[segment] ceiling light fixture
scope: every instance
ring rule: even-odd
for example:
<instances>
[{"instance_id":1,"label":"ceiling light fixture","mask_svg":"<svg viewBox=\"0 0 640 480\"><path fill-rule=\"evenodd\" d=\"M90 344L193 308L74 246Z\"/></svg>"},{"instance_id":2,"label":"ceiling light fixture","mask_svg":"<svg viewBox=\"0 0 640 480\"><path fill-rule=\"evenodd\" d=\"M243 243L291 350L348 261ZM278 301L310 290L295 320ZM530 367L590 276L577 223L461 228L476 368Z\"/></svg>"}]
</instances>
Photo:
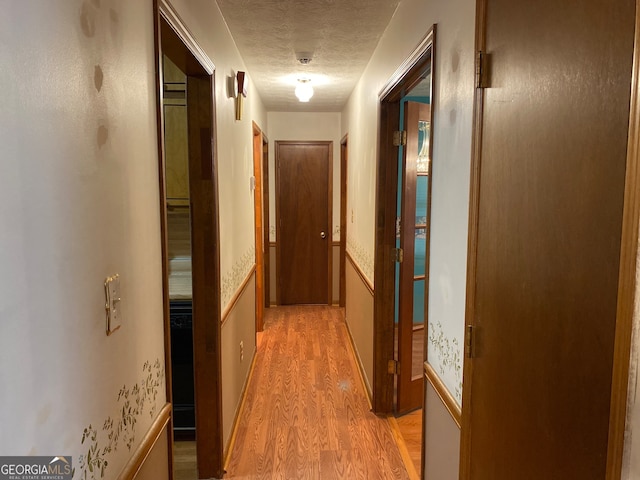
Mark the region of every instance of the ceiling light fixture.
<instances>
[{"instance_id":1,"label":"ceiling light fixture","mask_svg":"<svg viewBox=\"0 0 640 480\"><path fill-rule=\"evenodd\" d=\"M307 78L298 79L298 83L295 89L295 94L297 98L298 98L300 102L308 102L315 92L310 84L311 80Z\"/></svg>"}]
</instances>

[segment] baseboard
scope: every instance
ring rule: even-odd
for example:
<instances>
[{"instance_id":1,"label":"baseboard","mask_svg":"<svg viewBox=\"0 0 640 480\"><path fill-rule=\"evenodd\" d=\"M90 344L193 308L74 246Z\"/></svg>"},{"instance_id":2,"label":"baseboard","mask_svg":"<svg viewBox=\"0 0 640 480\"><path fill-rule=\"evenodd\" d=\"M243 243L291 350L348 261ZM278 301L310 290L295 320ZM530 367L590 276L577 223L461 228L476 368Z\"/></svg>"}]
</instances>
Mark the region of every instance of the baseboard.
<instances>
[{"instance_id":1,"label":"baseboard","mask_svg":"<svg viewBox=\"0 0 640 480\"><path fill-rule=\"evenodd\" d=\"M370 408L372 408L372 391L370 386L366 379L366 376L363 364L360 356L355 345L355 343L348 323L345 319L345 323L349 339L349 343L352 351L356 360L361 381L366 393Z\"/></svg>"},{"instance_id":2,"label":"baseboard","mask_svg":"<svg viewBox=\"0 0 640 480\"><path fill-rule=\"evenodd\" d=\"M415 468L413 461L409 453L406 443L395 418L392 416L387 417L387 418L395 440L408 473L410 480L419 480L419 475Z\"/></svg>"},{"instance_id":3,"label":"baseboard","mask_svg":"<svg viewBox=\"0 0 640 480\"><path fill-rule=\"evenodd\" d=\"M228 443L225 449L223 467L226 470L232 452L236 441L237 431L239 425L239 421L244 411L245 406L247 389L253 376L257 358L257 347L254 352L250 368L241 393L240 402L235 414L231 434Z\"/></svg>"},{"instance_id":4,"label":"baseboard","mask_svg":"<svg viewBox=\"0 0 640 480\"><path fill-rule=\"evenodd\" d=\"M138 474L144 463L156 444L161 435L165 432L171 417L171 403L166 403L154 421L141 443L135 451L129 461L125 466L118 477L118 480L134 480Z\"/></svg>"}]
</instances>

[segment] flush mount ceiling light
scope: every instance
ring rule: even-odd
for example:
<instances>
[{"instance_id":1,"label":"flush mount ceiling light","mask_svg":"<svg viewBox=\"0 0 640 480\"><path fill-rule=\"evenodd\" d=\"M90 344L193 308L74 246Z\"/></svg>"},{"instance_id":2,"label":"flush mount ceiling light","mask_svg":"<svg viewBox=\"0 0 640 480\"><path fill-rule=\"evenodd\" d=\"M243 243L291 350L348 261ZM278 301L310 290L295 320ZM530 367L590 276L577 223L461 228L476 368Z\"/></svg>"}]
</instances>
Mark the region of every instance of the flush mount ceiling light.
<instances>
[{"instance_id":1,"label":"flush mount ceiling light","mask_svg":"<svg viewBox=\"0 0 640 480\"><path fill-rule=\"evenodd\" d=\"M313 96L314 92L312 87L310 83L311 79L306 78L297 79L298 83L295 89L295 94L297 98L298 98L300 102L309 102L310 98Z\"/></svg>"}]
</instances>

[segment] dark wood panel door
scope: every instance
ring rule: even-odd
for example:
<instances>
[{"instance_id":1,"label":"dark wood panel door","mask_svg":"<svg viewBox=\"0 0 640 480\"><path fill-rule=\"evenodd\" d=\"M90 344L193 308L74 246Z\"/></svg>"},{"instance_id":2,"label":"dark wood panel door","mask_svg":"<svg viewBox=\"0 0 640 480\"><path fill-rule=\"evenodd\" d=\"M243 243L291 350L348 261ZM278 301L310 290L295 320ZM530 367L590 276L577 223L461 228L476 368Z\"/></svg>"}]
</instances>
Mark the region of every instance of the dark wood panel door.
<instances>
[{"instance_id":1,"label":"dark wood panel door","mask_svg":"<svg viewBox=\"0 0 640 480\"><path fill-rule=\"evenodd\" d=\"M284 142L280 141L276 143L277 195L277 262L278 290L279 304L329 304L329 298L331 231L331 211L330 207L332 142Z\"/></svg>"},{"instance_id":2,"label":"dark wood panel door","mask_svg":"<svg viewBox=\"0 0 640 480\"><path fill-rule=\"evenodd\" d=\"M407 132L407 141L403 151L401 226L400 246L403 252L403 260L400 265L399 283L398 359L400 364L397 388L397 413L404 413L421 407L424 393L423 386L424 341L427 310L427 282L428 234L429 162L428 155L424 158L420 158L420 154L429 150L430 130L430 105L410 101L405 103L404 112L404 127Z\"/></svg>"},{"instance_id":3,"label":"dark wood panel door","mask_svg":"<svg viewBox=\"0 0 640 480\"><path fill-rule=\"evenodd\" d=\"M634 0L581 2L485 0L480 9L486 15L479 42L490 57L490 77L485 79L487 87L481 94L480 148L472 198L477 201L477 223L472 221L472 230L477 227L477 252L470 251L470 318L475 327L472 358L465 361L462 478L476 480L605 479L626 152L635 10Z\"/></svg>"}]
</instances>

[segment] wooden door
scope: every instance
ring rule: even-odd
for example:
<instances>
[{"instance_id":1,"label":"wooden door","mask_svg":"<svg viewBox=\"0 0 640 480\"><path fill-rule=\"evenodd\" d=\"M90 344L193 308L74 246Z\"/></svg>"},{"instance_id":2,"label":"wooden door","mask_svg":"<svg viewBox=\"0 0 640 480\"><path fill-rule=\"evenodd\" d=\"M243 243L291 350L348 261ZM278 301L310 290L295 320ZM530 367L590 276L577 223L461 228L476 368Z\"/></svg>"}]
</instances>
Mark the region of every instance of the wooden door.
<instances>
[{"instance_id":1,"label":"wooden door","mask_svg":"<svg viewBox=\"0 0 640 480\"><path fill-rule=\"evenodd\" d=\"M461 478L477 480L528 479L605 479L623 200L635 10L635 1L610 2L603 0L576 3L555 1L485 0L480 3L479 45L490 57L482 69L491 74L482 80L487 88L477 92L476 147L472 184L472 211L467 322L472 326L470 358L465 361Z\"/></svg>"},{"instance_id":2,"label":"wooden door","mask_svg":"<svg viewBox=\"0 0 640 480\"><path fill-rule=\"evenodd\" d=\"M263 151L262 132L254 122L253 124L253 144L254 178L255 183L254 194L254 213L255 243L256 275L255 298L256 332L261 332L263 329L263 317L265 301L265 285L264 266L265 248L263 230L263 191L262 171L263 155Z\"/></svg>"},{"instance_id":3,"label":"wooden door","mask_svg":"<svg viewBox=\"0 0 640 480\"><path fill-rule=\"evenodd\" d=\"M407 141L403 151L403 164L400 244L403 254L403 260L400 264L399 290L398 358L400 365L397 387L397 412L402 413L421 407L424 393L423 388L424 337L425 333L427 282L426 270L428 254L428 202L429 194L428 155L419 163L418 158L421 152L428 153L430 132L430 105L410 101L405 103L404 112L404 127L407 132Z\"/></svg>"},{"instance_id":4,"label":"wooden door","mask_svg":"<svg viewBox=\"0 0 640 480\"><path fill-rule=\"evenodd\" d=\"M278 303L282 305L293 304L326 304L330 302L329 293L330 277L329 272L331 256L331 211L330 207L332 142L289 142L277 141L276 145L277 193L277 249Z\"/></svg>"}]
</instances>

